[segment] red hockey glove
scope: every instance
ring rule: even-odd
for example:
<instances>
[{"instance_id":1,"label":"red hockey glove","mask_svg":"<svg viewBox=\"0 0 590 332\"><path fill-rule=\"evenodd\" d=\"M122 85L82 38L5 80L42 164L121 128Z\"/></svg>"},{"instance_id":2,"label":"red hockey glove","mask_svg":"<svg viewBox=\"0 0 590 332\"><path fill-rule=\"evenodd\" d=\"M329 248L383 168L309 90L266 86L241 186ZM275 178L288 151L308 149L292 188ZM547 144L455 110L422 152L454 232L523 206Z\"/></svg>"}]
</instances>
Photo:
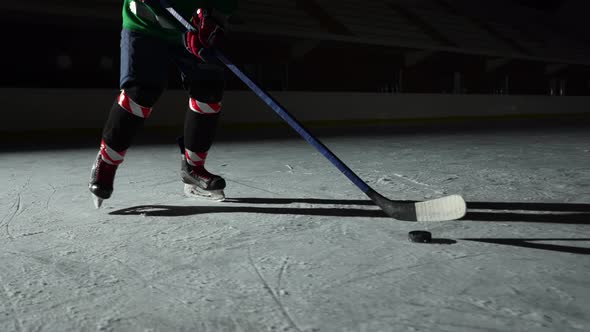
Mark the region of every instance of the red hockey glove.
<instances>
[{"instance_id":1,"label":"red hockey glove","mask_svg":"<svg viewBox=\"0 0 590 332\"><path fill-rule=\"evenodd\" d=\"M210 48L220 48L224 41L225 32L223 23L222 22L223 20L219 18L213 17L211 10L207 9L199 8L196 16L193 16L192 22L197 28L197 32L190 31L186 32L183 39L186 49L191 53L203 60L204 60L204 52Z\"/></svg>"}]
</instances>

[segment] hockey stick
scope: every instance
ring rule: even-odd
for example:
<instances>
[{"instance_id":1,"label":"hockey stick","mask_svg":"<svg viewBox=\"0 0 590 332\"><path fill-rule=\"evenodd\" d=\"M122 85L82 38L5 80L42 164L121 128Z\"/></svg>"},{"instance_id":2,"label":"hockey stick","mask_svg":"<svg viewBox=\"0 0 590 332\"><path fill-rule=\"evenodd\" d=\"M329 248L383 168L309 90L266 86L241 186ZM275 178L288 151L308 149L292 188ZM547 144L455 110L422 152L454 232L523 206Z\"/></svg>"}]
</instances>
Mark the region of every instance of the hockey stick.
<instances>
[{"instance_id":1,"label":"hockey stick","mask_svg":"<svg viewBox=\"0 0 590 332\"><path fill-rule=\"evenodd\" d=\"M213 54L230 70L241 80L263 101L309 143L312 145L389 216L397 220L414 221L442 221L459 219L466 214L466 203L460 195L452 195L436 199L414 203L408 202L396 202L388 199L378 193L360 178L322 143L306 129L283 107L277 101L264 91L225 56L219 50L213 50ZM156 2L188 30L196 31L195 27L180 15L172 6L168 0L145 0L146 4Z\"/></svg>"}]
</instances>

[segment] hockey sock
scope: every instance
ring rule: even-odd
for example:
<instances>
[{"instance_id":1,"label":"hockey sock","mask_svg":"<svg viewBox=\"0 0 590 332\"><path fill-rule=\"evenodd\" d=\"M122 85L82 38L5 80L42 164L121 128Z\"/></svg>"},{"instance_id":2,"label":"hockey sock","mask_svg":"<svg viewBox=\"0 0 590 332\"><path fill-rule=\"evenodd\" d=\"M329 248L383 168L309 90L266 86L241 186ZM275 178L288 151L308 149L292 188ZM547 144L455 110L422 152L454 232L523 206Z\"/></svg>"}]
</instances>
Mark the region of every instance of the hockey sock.
<instances>
[{"instance_id":1,"label":"hockey sock","mask_svg":"<svg viewBox=\"0 0 590 332\"><path fill-rule=\"evenodd\" d=\"M127 150L117 151L112 148L108 146L104 140L101 141L100 150L100 154L102 159L108 164L117 166L123 162Z\"/></svg>"},{"instance_id":2,"label":"hockey sock","mask_svg":"<svg viewBox=\"0 0 590 332\"><path fill-rule=\"evenodd\" d=\"M112 107L102 133L102 141L112 149L119 152L127 150L131 144L133 139L138 131L143 126L145 119L150 116L152 109L148 107L141 106L131 99L123 90Z\"/></svg>"},{"instance_id":3,"label":"hockey sock","mask_svg":"<svg viewBox=\"0 0 590 332\"><path fill-rule=\"evenodd\" d=\"M203 167L205 163L207 156L208 152L197 153L192 151L188 149L185 149L185 153L186 161L190 166L197 167Z\"/></svg>"},{"instance_id":4,"label":"hockey sock","mask_svg":"<svg viewBox=\"0 0 590 332\"><path fill-rule=\"evenodd\" d=\"M189 109L186 114L185 118L184 133L184 140L186 151L192 151L196 155L205 153L211 148L216 131L221 108L221 102L213 103L208 103L200 102L192 98L189 101ZM187 160L189 160L189 156L187 152Z\"/></svg>"}]
</instances>

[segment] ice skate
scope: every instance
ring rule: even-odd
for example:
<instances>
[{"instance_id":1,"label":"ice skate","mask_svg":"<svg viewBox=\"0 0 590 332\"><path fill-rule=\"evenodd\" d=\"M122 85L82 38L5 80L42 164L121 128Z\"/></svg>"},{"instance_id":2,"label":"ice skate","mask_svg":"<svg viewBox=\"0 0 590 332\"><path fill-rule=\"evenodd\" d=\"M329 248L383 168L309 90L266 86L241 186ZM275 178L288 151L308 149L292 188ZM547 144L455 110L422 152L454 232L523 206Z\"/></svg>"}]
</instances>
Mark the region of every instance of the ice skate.
<instances>
[{"instance_id":1,"label":"ice skate","mask_svg":"<svg viewBox=\"0 0 590 332\"><path fill-rule=\"evenodd\" d=\"M226 185L225 181L222 177L210 173L202 166L192 166L187 163L185 156L181 156L181 177L184 184L184 194L189 197L202 198L210 200L221 201L225 199L224 189Z\"/></svg>"},{"instance_id":2,"label":"ice skate","mask_svg":"<svg viewBox=\"0 0 590 332\"><path fill-rule=\"evenodd\" d=\"M114 178L118 166L110 164L104 161L99 152L91 170L91 174L89 184L89 189L92 194L94 204L97 209L101 207L104 199L108 199L112 195Z\"/></svg>"}]
</instances>

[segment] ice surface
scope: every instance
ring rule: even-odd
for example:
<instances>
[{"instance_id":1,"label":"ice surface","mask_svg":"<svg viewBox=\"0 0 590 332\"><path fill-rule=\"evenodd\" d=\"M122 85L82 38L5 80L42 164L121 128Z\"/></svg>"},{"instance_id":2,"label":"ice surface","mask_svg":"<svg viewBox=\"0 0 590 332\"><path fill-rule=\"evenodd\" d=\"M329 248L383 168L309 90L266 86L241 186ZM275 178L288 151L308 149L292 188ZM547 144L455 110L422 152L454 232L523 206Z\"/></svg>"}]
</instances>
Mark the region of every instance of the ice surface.
<instances>
[{"instance_id":1,"label":"ice surface","mask_svg":"<svg viewBox=\"0 0 590 332\"><path fill-rule=\"evenodd\" d=\"M113 197L105 201L101 210L94 209L86 184L96 149L58 150L0 154L0 331L173 331L590 331L590 133L583 130L565 130L326 138L322 141L374 188L390 200L417 200L461 193L468 203L468 215L459 221L432 224L395 221L387 217L326 160L302 140L216 143L209 155L208 169L227 178L226 202L195 201L184 197L178 173L178 153L174 142L167 146L133 146L117 176ZM420 229L432 232L435 244L408 243L407 232Z\"/></svg>"}]
</instances>

